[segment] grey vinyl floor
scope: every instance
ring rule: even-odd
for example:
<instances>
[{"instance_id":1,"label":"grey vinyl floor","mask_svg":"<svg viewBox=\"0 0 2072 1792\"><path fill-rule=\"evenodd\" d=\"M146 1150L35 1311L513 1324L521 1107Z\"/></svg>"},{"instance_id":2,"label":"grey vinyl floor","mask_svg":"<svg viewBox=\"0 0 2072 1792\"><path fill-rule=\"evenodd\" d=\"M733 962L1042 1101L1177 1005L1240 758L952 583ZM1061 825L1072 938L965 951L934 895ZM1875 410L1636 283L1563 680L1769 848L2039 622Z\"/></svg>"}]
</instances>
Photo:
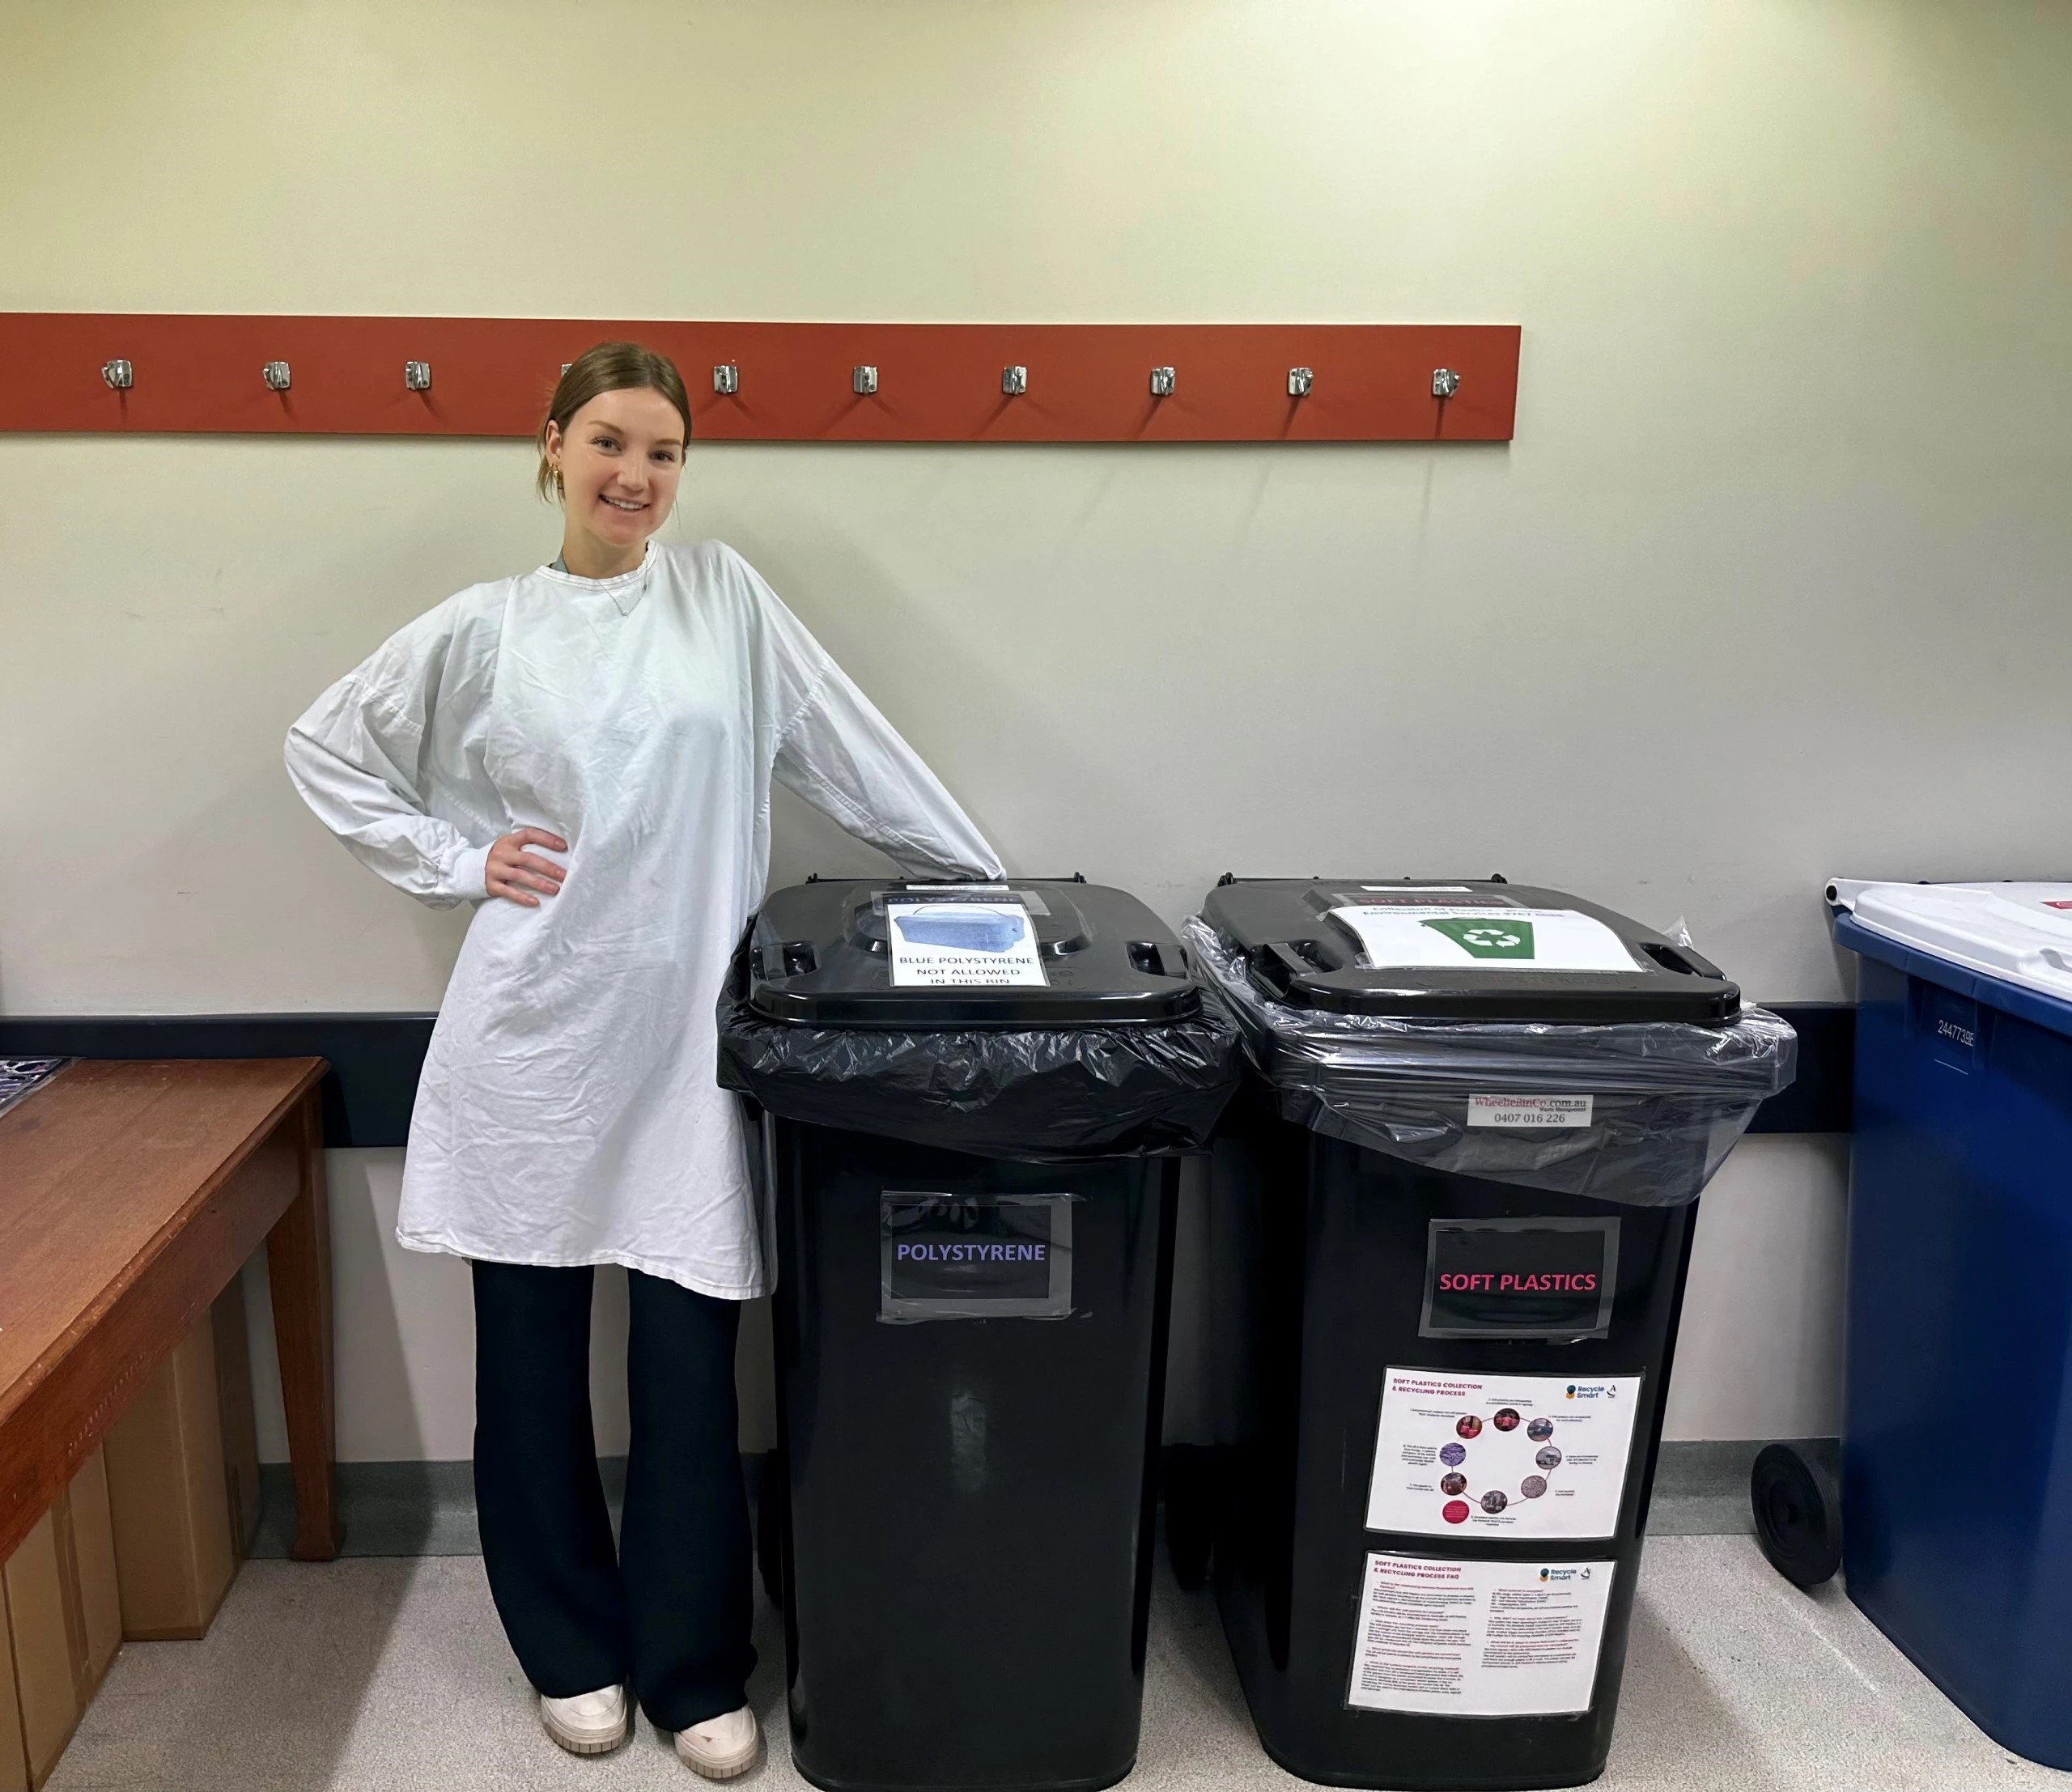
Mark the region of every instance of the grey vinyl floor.
<instances>
[{"instance_id":1,"label":"grey vinyl floor","mask_svg":"<svg viewBox=\"0 0 2072 1792\"><path fill-rule=\"evenodd\" d=\"M221 1792L415 1792L415 1788L685 1789L698 1783L643 1722L629 1746L609 1758L579 1761L549 1744L495 1621L478 1556L355 1558L318 1566L258 1559L248 1564L206 1641L126 1645L53 1778L49 1792L155 1792L171 1787ZM1747 1535L1654 1535L1647 1543L1617 1736L1604 1788L1760 1792L1760 1789L2072 1788L2071 1777L2013 1758L1981 1735L1849 1604L1837 1586L1802 1595L1773 1575ZM1266 1759L1255 1739L1211 1600L1161 1579L1157 1591L1136 1792L1301 1786ZM774 1612L759 1610L761 1666L750 1691L771 1739L768 1758L739 1785L761 1792L802 1786L784 1744L780 1638Z\"/></svg>"}]
</instances>

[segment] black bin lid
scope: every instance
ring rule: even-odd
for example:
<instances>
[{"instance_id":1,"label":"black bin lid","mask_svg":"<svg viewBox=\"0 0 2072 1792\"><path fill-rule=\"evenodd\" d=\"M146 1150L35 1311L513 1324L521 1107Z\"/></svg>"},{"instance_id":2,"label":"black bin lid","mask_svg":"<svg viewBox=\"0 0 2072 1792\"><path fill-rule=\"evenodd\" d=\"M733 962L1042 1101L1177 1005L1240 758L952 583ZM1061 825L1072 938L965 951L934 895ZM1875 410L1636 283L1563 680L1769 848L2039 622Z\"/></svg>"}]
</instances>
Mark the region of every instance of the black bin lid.
<instances>
[{"instance_id":1,"label":"black bin lid","mask_svg":"<svg viewBox=\"0 0 2072 1792\"><path fill-rule=\"evenodd\" d=\"M1616 912L1561 892L1494 880L1351 878L1340 880L1225 878L1204 902L1203 917L1265 995L1282 1004L1324 1012L1437 1019L1600 1023L1654 1021L1715 1024L1732 1021L1740 1012L1740 990L1700 955Z\"/></svg>"},{"instance_id":2,"label":"black bin lid","mask_svg":"<svg viewBox=\"0 0 2072 1792\"><path fill-rule=\"evenodd\" d=\"M834 1026L929 1027L1034 1027L1185 1020L1199 1013L1200 992L1172 929L1127 893L1081 881L1017 880L993 884L922 884L882 880L813 881L771 894L757 918L751 939L749 1006L771 1020Z\"/></svg>"}]
</instances>

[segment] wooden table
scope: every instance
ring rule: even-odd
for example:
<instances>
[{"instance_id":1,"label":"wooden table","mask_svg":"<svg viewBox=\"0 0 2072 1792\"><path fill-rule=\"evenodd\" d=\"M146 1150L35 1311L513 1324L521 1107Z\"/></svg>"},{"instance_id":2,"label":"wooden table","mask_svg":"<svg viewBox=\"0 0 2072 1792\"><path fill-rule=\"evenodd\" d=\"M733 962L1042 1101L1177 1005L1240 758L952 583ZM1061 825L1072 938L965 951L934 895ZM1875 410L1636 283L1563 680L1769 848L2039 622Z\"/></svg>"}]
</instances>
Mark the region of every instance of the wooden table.
<instances>
[{"instance_id":1,"label":"wooden table","mask_svg":"<svg viewBox=\"0 0 2072 1792\"><path fill-rule=\"evenodd\" d=\"M262 1242L265 1245L296 1506L295 1557L332 1559L342 1537L333 1499L333 1400L328 1220L317 1085L327 1067L321 1058L75 1063L0 1115L0 1561L5 1561L157 1369Z\"/></svg>"}]
</instances>

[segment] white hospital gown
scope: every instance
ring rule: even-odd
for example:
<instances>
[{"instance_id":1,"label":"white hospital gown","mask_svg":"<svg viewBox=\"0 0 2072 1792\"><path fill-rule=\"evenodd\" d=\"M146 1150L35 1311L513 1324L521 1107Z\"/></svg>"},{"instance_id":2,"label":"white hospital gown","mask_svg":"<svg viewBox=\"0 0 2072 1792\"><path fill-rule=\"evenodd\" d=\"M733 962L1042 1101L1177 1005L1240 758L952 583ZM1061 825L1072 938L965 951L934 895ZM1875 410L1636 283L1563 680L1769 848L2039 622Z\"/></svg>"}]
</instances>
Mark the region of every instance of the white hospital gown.
<instances>
[{"instance_id":1,"label":"white hospital gown","mask_svg":"<svg viewBox=\"0 0 2072 1792\"><path fill-rule=\"evenodd\" d=\"M288 733L287 766L304 799L364 864L431 906L478 902L424 1063L410 1130L397 1234L404 1246L507 1263L555 1266L618 1263L722 1298L761 1293L763 1272L736 1101L715 1085L716 1003L730 955L765 890L773 776L915 874L998 876L1000 861L944 787L748 564L722 543L649 546L640 569L603 581L546 568L462 591L402 630L317 700ZM495 839L529 825L567 839L565 885L535 908L485 896L486 854Z\"/></svg>"}]
</instances>

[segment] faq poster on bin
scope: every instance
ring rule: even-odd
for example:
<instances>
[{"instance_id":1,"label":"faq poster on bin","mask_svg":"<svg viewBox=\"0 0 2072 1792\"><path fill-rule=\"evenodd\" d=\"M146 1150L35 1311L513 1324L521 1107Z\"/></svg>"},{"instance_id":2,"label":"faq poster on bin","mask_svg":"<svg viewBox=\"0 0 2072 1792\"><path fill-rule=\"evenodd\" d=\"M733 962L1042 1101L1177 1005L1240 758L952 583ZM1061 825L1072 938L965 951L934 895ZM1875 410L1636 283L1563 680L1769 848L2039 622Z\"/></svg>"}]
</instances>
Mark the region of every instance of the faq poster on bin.
<instances>
[{"instance_id":1,"label":"faq poster on bin","mask_svg":"<svg viewBox=\"0 0 2072 1792\"><path fill-rule=\"evenodd\" d=\"M886 905L892 983L898 987L1042 987L1046 983L1029 911L1020 902L1005 898L996 900L891 902Z\"/></svg>"},{"instance_id":2,"label":"faq poster on bin","mask_svg":"<svg viewBox=\"0 0 2072 1792\"><path fill-rule=\"evenodd\" d=\"M1347 1705L1355 1709L1462 1717L1508 1717L1576 1713L1590 1709L1616 1568L1611 1561L1437 1560L1378 1552L1368 1555Z\"/></svg>"}]
</instances>

